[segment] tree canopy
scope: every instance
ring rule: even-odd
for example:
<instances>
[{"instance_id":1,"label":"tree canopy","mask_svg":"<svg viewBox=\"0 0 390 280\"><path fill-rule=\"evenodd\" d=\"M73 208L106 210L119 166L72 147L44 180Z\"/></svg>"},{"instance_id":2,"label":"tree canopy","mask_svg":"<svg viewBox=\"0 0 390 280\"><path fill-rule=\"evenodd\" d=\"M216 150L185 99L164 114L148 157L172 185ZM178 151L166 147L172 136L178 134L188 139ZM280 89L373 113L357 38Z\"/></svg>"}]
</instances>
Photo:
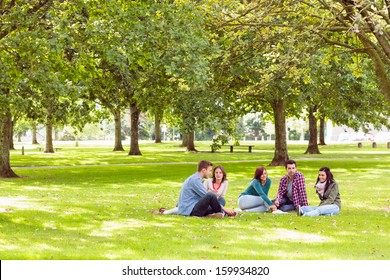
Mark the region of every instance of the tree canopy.
<instances>
[{"instance_id":1,"label":"tree canopy","mask_svg":"<svg viewBox=\"0 0 390 280\"><path fill-rule=\"evenodd\" d=\"M378 125L386 124L389 115L390 93L390 26L388 1L341 1L319 0L297 1L244 1L236 0L164 1L42 0L20 1L6 0L0 2L0 114L1 119L0 134L1 154L0 177L15 176L10 166L9 144L13 120L21 117L46 125L48 140L53 126L71 125L81 131L86 123L109 117L103 107L118 120L124 110L130 108L132 117L130 155L142 154L138 146L138 127L140 112L147 112L155 116L158 123L164 118L173 123L182 133L191 135L195 128L214 127L232 134L238 118L249 112L260 112L273 118L276 130L274 165L281 165L288 157L286 138L285 119L289 116L299 116L305 108L314 117L325 117L339 124L346 124L356 129L371 123ZM51 152L53 147L46 140L46 151Z\"/></svg>"}]
</instances>

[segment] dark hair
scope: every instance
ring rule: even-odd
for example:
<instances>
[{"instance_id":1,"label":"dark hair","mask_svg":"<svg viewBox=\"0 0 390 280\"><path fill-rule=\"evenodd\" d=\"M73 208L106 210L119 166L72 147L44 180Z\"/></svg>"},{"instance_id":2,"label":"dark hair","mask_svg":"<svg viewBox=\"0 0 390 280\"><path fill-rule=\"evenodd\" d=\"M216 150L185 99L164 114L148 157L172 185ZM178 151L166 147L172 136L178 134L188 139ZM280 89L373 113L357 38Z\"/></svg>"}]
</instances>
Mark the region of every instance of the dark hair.
<instances>
[{"instance_id":1,"label":"dark hair","mask_svg":"<svg viewBox=\"0 0 390 280\"><path fill-rule=\"evenodd\" d=\"M260 166L256 168L254 176L254 179L257 179L259 181L261 180L261 176L263 175L266 170L265 167L261 166Z\"/></svg>"},{"instance_id":2,"label":"dark hair","mask_svg":"<svg viewBox=\"0 0 390 280\"><path fill-rule=\"evenodd\" d=\"M326 175L326 187L328 187L334 180L333 175L329 168L325 166L319 169L319 171L324 171ZM317 177L317 179L316 183L318 183L319 179L319 177Z\"/></svg>"},{"instance_id":3,"label":"dark hair","mask_svg":"<svg viewBox=\"0 0 390 280\"><path fill-rule=\"evenodd\" d=\"M285 167L286 169L288 164L289 165L294 164L296 167L296 162L293 160L287 160L285 163Z\"/></svg>"},{"instance_id":4,"label":"dark hair","mask_svg":"<svg viewBox=\"0 0 390 280\"><path fill-rule=\"evenodd\" d=\"M216 166L213 170L212 176L213 180L213 184L214 183L216 182L215 173L217 169L220 169L223 175L223 177L221 183L225 181L226 179L227 181L227 174L224 168L220 165Z\"/></svg>"},{"instance_id":5,"label":"dark hair","mask_svg":"<svg viewBox=\"0 0 390 280\"><path fill-rule=\"evenodd\" d=\"M198 169L197 169L199 173L203 168L207 169L210 166L212 166L212 163L208 161L204 160L203 160L199 162L198 165Z\"/></svg>"}]
</instances>

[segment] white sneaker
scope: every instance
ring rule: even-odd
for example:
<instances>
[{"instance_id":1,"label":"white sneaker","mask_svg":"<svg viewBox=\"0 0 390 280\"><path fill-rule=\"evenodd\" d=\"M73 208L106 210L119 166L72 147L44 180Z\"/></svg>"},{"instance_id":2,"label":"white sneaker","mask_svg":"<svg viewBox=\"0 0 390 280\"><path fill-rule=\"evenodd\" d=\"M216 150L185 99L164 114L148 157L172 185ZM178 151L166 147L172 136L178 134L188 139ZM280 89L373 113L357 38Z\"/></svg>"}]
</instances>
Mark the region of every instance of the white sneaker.
<instances>
[{"instance_id":1,"label":"white sneaker","mask_svg":"<svg viewBox=\"0 0 390 280\"><path fill-rule=\"evenodd\" d=\"M272 214L289 214L287 212L283 212L283 211L278 209L278 210L273 211Z\"/></svg>"},{"instance_id":2,"label":"white sneaker","mask_svg":"<svg viewBox=\"0 0 390 280\"><path fill-rule=\"evenodd\" d=\"M299 204L298 207L296 211L297 211L297 216L302 216L303 214L302 209L301 211L301 207Z\"/></svg>"}]
</instances>

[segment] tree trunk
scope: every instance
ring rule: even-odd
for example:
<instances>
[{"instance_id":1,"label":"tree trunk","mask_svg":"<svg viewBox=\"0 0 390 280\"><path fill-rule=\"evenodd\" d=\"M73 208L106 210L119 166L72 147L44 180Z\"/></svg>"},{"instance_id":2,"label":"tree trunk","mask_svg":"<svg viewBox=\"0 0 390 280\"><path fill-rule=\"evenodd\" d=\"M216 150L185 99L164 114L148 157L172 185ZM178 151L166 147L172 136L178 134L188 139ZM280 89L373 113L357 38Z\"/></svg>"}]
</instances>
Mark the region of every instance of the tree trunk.
<instances>
[{"instance_id":1,"label":"tree trunk","mask_svg":"<svg viewBox=\"0 0 390 280\"><path fill-rule=\"evenodd\" d=\"M194 140L195 136L195 132L193 131L191 131L191 132L187 134L187 151L190 152L197 152L197 150L195 148Z\"/></svg>"},{"instance_id":2,"label":"tree trunk","mask_svg":"<svg viewBox=\"0 0 390 280\"><path fill-rule=\"evenodd\" d=\"M273 110L275 125L275 150L274 157L269 166L284 166L285 162L289 159L288 154L287 148L286 129L285 101L282 99L278 99L280 100L275 100L271 103Z\"/></svg>"},{"instance_id":3,"label":"tree trunk","mask_svg":"<svg viewBox=\"0 0 390 280\"><path fill-rule=\"evenodd\" d=\"M11 119L10 125L10 129L9 133L10 141L9 139L10 150L15 150L14 141L14 132L15 120L13 120Z\"/></svg>"},{"instance_id":4,"label":"tree trunk","mask_svg":"<svg viewBox=\"0 0 390 280\"><path fill-rule=\"evenodd\" d=\"M314 114L317 111L316 106L314 106L309 108L309 142L308 147L305 153L306 154L320 154L319 147L318 149L317 134L318 134L317 129L317 122L316 118Z\"/></svg>"},{"instance_id":5,"label":"tree trunk","mask_svg":"<svg viewBox=\"0 0 390 280\"><path fill-rule=\"evenodd\" d=\"M53 126L51 120L47 120L46 127L46 143L44 153L54 153L53 142L53 136L52 138L53 130Z\"/></svg>"},{"instance_id":6,"label":"tree trunk","mask_svg":"<svg viewBox=\"0 0 390 280\"><path fill-rule=\"evenodd\" d=\"M12 123L11 117L11 113L9 109L5 109L5 112L1 112L0 119L0 148L1 152L0 167L0 177L3 178L7 178L18 177L13 171L11 168L10 161L10 145L9 141L10 139L11 121Z\"/></svg>"},{"instance_id":7,"label":"tree trunk","mask_svg":"<svg viewBox=\"0 0 390 280\"><path fill-rule=\"evenodd\" d=\"M39 144L39 142L37 140L37 127L35 123L33 124L32 125L32 142L33 146L35 144Z\"/></svg>"},{"instance_id":8,"label":"tree trunk","mask_svg":"<svg viewBox=\"0 0 390 280\"><path fill-rule=\"evenodd\" d=\"M158 113L155 113L155 143L162 143L161 132L161 126L162 114Z\"/></svg>"},{"instance_id":9,"label":"tree trunk","mask_svg":"<svg viewBox=\"0 0 390 280\"><path fill-rule=\"evenodd\" d=\"M130 151L128 155L142 155L139 148L139 144L138 139L139 139L138 130L138 125L139 121L140 111L136 104L131 104L130 106L131 126L130 139L131 137L130 150Z\"/></svg>"},{"instance_id":10,"label":"tree trunk","mask_svg":"<svg viewBox=\"0 0 390 280\"><path fill-rule=\"evenodd\" d=\"M326 118L322 117L320 119L320 128L319 137L320 143L318 144L322 145L326 145L325 140L325 119Z\"/></svg>"},{"instance_id":11,"label":"tree trunk","mask_svg":"<svg viewBox=\"0 0 390 280\"><path fill-rule=\"evenodd\" d=\"M124 151L123 144L122 146L121 131L121 115L120 110L116 110L114 113L115 129L115 138L114 140L115 142L113 151Z\"/></svg>"},{"instance_id":12,"label":"tree trunk","mask_svg":"<svg viewBox=\"0 0 390 280\"><path fill-rule=\"evenodd\" d=\"M187 147L188 143L188 134L184 133L182 133L182 142L181 147Z\"/></svg>"}]
</instances>

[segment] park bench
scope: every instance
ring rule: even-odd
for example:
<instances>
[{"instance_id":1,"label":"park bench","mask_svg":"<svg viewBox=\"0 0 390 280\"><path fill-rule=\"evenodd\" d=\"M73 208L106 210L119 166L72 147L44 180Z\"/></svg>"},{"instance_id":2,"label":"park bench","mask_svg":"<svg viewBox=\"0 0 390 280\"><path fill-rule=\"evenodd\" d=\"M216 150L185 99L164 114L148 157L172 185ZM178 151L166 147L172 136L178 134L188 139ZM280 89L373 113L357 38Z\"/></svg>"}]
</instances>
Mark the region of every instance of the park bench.
<instances>
[{"instance_id":1,"label":"park bench","mask_svg":"<svg viewBox=\"0 0 390 280\"><path fill-rule=\"evenodd\" d=\"M232 153L234 149L234 147L248 147L248 152L251 153L252 151L252 147L253 149L254 145L223 145L221 146L226 146L230 147L230 152Z\"/></svg>"},{"instance_id":2,"label":"park bench","mask_svg":"<svg viewBox=\"0 0 390 280\"><path fill-rule=\"evenodd\" d=\"M63 148L55 147L54 150L57 151L61 150ZM37 147L38 151L42 151L43 149L43 147Z\"/></svg>"}]
</instances>

